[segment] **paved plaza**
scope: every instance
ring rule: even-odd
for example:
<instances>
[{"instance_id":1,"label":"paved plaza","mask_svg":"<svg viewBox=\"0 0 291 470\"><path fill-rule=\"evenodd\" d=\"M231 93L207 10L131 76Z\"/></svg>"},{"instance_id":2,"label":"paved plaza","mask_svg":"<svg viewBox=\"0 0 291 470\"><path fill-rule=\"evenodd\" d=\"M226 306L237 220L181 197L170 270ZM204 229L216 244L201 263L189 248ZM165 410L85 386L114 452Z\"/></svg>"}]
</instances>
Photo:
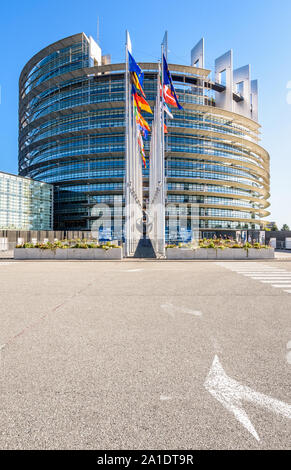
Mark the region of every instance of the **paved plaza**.
<instances>
[{"instance_id":1,"label":"paved plaza","mask_svg":"<svg viewBox=\"0 0 291 470\"><path fill-rule=\"evenodd\" d=\"M1 317L0 345L1 355L0 449L291 449L291 263L287 260L227 262L182 262L129 260L120 262L66 262L32 261L19 262L4 259L0 261Z\"/></svg>"}]
</instances>

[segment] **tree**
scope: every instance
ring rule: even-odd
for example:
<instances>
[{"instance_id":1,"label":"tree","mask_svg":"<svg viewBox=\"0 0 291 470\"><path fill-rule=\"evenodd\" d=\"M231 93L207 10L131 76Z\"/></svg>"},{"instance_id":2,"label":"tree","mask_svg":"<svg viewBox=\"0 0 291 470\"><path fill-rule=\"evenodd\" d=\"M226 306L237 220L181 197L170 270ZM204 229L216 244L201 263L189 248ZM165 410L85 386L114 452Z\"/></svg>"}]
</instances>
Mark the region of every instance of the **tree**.
<instances>
[{"instance_id":1,"label":"tree","mask_svg":"<svg viewBox=\"0 0 291 470\"><path fill-rule=\"evenodd\" d=\"M282 229L281 227L281 231L289 231L290 229L288 225L287 224L283 224Z\"/></svg>"},{"instance_id":2,"label":"tree","mask_svg":"<svg viewBox=\"0 0 291 470\"><path fill-rule=\"evenodd\" d=\"M271 230L274 231L278 231L278 228L276 223L275 222L272 226Z\"/></svg>"}]
</instances>

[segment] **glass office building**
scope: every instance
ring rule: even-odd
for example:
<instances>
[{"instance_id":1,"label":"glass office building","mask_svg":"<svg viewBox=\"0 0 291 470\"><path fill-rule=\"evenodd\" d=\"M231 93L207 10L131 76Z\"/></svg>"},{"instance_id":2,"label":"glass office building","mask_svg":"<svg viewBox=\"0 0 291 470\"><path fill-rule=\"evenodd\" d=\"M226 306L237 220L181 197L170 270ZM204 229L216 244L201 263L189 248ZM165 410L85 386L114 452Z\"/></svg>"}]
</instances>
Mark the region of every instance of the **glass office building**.
<instances>
[{"instance_id":1,"label":"glass office building","mask_svg":"<svg viewBox=\"0 0 291 470\"><path fill-rule=\"evenodd\" d=\"M53 186L42 182L35 181L31 179L2 172L0 172L0 230L52 230L53 226Z\"/></svg>"},{"instance_id":2,"label":"glass office building","mask_svg":"<svg viewBox=\"0 0 291 470\"><path fill-rule=\"evenodd\" d=\"M40 51L25 66L20 76L19 89L19 174L54 184L54 228L58 230L90 230L94 219L92 209L96 203L104 203L110 206L124 204L125 130L125 63L111 64L107 57L102 56L100 48L93 39L82 33L61 40ZM257 82L250 79L249 65L233 71L231 50L216 60L214 73L204 67L204 41L193 48L191 55L191 65L169 64L178 96L183 107L181 111L172 108L174 120L167 119L168 132L165 145L166 154L167 208L166 233L169 238L168 219L177 204L186 208L192 203L199 204L201 231L224 230L260 229L268 212L269 184L269 154L259 145L260 126L257 120ZM144 88L150 104L154 106L158 68L157 63L139 63L145 73ZM148 196L148 169L144 169L144 188L145 204ZM147 141L146 150L148 156L149 146ZM112 233L115 239L120 234Z\"/></svg>"}]
</instances>

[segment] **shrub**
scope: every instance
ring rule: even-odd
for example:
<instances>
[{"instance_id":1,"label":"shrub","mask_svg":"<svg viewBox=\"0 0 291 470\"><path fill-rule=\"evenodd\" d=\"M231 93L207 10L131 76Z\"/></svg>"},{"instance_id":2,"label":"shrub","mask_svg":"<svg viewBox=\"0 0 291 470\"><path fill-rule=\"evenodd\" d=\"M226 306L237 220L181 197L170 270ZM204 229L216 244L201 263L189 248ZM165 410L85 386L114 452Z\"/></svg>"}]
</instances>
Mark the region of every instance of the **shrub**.
<instances>
[{"instance_id":1,"label":"shrub","mask_svg":"<svg viewBox=\"0 0 291 470\"><path fill-rule=\"evenodd\" d=\"M248 250L249 248L262 249L271 248L265 245L261 245L258 241L252 244L248 242L242 243L244 242L238 242L232 239L210 239L202 238L204 239L199 239L198 244L198 248L205 249L205 248L220 249L232 248L239 249L243 249ZM185 243L179 243L177 245L173 244L169 244L166 248L176 248L174 247L183 248L189 248L193 249L194 245L193 242Z\"/></svg>"},{"instance_id":2,"label":"shrub","mask_svg":"<svg viewBox=\"0 0 291 470\"><path fill-rule=\"evenodd\" d=\"M103 249L108 250L112 248L121 248L116 245L109 242L104 243L106 244L101 244L97 242L77 239L73 240L63 240L51 242L43 243L38 243L34 244L29 242L24 243L16 246L16 248L37 248L45 250L51 250L55 251L57 249L80 249L99 248Z\"/></svg>"}]
</instances>

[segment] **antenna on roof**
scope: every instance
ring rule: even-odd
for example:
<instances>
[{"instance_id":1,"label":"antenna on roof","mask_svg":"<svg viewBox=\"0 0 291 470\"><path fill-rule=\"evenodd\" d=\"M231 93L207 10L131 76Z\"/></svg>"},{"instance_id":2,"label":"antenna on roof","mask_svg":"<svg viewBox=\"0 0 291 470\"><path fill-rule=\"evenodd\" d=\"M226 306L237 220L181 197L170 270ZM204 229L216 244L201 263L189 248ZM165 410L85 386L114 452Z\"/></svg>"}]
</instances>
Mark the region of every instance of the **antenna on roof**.
<instances>
[{"instance_id":1,"label":"antenna on roof","mask_svg":"<svg viewBox=\"0 0 291 470\"><path fill-rule=\"evenodd\" d=\"M99 38L100 40L99 35L100 31L99 30L99 15L97 18L97 42L99 45Z\"/></svg>"}]
</instances>

